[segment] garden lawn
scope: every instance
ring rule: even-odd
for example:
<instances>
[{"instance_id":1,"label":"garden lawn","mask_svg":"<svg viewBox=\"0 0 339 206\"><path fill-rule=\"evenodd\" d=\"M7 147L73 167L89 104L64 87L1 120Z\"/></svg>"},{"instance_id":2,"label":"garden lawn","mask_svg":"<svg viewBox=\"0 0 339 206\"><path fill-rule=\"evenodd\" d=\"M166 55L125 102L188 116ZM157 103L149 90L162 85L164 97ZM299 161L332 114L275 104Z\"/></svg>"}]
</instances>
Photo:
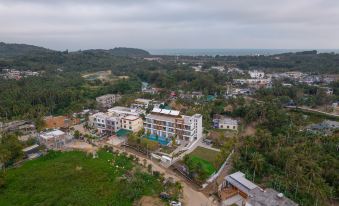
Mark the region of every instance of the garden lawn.
<instances>
[{"instance_id":1,"label":"garden lawn","mask_svg":"<svg viewBox=\"0 0 339 206\"><path fill-rule=\"evenodd\" d=\"M213 165L213 164L218 153L217 151L216 151L201 147L198 147L188 155L189 158L186 164L188 164L189 168L195 170L196 170L198 164L200 164L202 169L202 173L204 177L206 177L212 174L216 171L216 169Z\"/></svg>"},{"instance_id":2,"label":"garden lawn","mask_svg":"<svg viewBox=\"0 0 339 206\"><path fill-rule=\"evenodd\" d=\"M202 159L212 163L214 162L216 157L219 152L209 149L201 147L198 147L189 154L191 155L196 156Z\"/></svg>"},{"instance_id":3,"label":"garden lawn","mask_svg":"<svg viewBox=\"0 0 339 206\"><path fill-rule=\"evenodd\" d=\"M162 189L161 184L154 176L138 171L128 176L127 180L121 177L129 171L129 175L132 173L134 165L133 161L124 155L117 155L104 151L100 151L97 158L93 160L92 156L82 152L51 152L45 156L38 159L30 161L18 168L9 169L6 173L5 178L5 187L0 189L0 206L9 206L13 205L18 206L22 205L29 206L33 205L37 206L48 205L77 205L81 206L94 205L111 205L128 206L132 205L134 201L140 198L144 195L157 195Z\"/></svg>"},{"instance_id":4,"label":"garden lawn","mask_svg":"<svg viewBox=\"0 0 339 206\"><path fill-rule=\"evenodd\" d=\"M195 165L201 164L203 172L208 175L209 175L213 174L216 170L214 166L209 162L199 157L193 155L189 155L189 159L188 163L190 168L193 167L193 168L197 166Z\"/></svg>"}]
</instances>

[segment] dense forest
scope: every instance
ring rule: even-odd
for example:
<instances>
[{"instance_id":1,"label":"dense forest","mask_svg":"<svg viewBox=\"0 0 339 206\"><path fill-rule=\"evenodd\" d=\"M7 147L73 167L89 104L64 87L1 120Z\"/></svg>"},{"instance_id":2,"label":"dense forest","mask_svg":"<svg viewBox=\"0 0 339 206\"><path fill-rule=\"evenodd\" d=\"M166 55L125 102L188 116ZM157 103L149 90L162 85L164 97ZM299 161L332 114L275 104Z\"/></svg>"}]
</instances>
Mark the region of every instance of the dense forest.
<instances>
[{"instance_id":1,"label":"dense forest","mask_svg":"<svg viewBox=\"0 0 339 206\"><path fill-rule=\"evenodd\" d=\"M78 71L112 69L115 70L122 67L126 67L141 63L144 57L153 57L147 51L133 48L116 48L107 50L97 49L71 52L65 51L56 51L30 45L20 44L12 44L0 43L0 67L25 69L29 68L35 70L41 70L61 68L73 71ZM196 56L198 57L182 56L177 58L173 56L160 56L166 64L176 62L188 63L188 65L198 63L204 63L205 68L211 65L233 65L245 70L258 68L267 71L294 71L294 70L319 74L335 74L339 73L339 54L331 53L319 53L316 51L304 51L306 52L286 53L267 56L263 55L255 56Z\"/></svg>"},{"instance_id":2,"label":"dense forest","mask_svg":"<svg viewBox=\"0 0 339 206\"><path fill-rule=\"evenodd\" d=\"M299 114L288 113L280 107L277 102L267 102L263 104L259 104L252 102L251 105L238 105L237 110L245 110L244 118L258 123L257 127L257 131L255 135L242 137L238 140L236 156L234 159L234 170L238 170L245 171L248 177L268 187L272 187L282 192L302 205L327 205L329 201L334 199L339 196L339 186L338 182L339 178L339 160L338 147L339 143L338 132L332 136L325 136L317 135L299 129L308 124L304 116Z\"/></svg>"}]
</instances>

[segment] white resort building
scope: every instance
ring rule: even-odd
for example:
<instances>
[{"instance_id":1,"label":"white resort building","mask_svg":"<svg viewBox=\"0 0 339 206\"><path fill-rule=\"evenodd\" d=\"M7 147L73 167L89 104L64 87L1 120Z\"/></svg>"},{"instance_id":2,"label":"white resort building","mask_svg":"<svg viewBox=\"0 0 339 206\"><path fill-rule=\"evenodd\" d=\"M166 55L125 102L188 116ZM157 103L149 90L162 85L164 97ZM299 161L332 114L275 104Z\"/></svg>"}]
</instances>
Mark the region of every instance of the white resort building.
<instances>
[{"instance_id":1,"label":"white resort building","mask_svg":"<svg viewBox=\"0 0 339 206\"><path fill-rule=\"evenodd\" d=\"M145 134L155 135L161 138L169 139L175 136L180 140L193 141L202 137L203 128L202 127L202 114L195 114L191 116L180 115L180 111L155 108L154 108L150 114L146 115L146 119L144 124Z\"/></svg>"},{"instance_id":2,"label":"white resort building","mask_svg":"<svg viewBox=\"0 0 339 206\"><path fill-rule=\"evenodd\" d=\"M94 128L98 129L99 133L103 133L107 132L111 133L116 132L121 129L124 129L135 132L139 131L143 126L143 121L139 114L143 113L143 111L141 110L137 110L125 107L119 107L114 107L110 109L105 113L101 112L94 114L89 117L89 125Z\"/></svg>"},{"instance_id":3,"label":"white resort building","mask_svg":"<svg viewBox=\"0 0 339 206\"><path fill-rule=\"evenodd\" d=\"M96 100L100 107L107 108L113 107L111 106L122 98L121 97L119 94L105 94L107 95L100 96L96 98Z\"/></svg>"}]
</instances>

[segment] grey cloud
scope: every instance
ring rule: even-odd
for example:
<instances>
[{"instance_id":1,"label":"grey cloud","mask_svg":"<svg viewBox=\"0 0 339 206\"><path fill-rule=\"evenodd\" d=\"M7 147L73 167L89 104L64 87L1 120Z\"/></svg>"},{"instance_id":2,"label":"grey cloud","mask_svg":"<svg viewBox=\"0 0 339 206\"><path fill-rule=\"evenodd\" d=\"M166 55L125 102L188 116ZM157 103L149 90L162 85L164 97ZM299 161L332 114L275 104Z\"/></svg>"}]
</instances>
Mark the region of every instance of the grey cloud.
<instances>
[{"instance_id":1,"label":"grey cloud","mask_svg":"<svg viewBox=\"0 0 339 206\"><path fill-rule=\"evenodd\" d=\"M57 49L109 48L115 46L128 46L144 48L271 48L339 48L339 1L333 0L287 0L283 1L273 0L154 0L95 0L60 0L56 1L40 0L0 0L0 41L30 43Z\"/></svg>"}]
</instances>

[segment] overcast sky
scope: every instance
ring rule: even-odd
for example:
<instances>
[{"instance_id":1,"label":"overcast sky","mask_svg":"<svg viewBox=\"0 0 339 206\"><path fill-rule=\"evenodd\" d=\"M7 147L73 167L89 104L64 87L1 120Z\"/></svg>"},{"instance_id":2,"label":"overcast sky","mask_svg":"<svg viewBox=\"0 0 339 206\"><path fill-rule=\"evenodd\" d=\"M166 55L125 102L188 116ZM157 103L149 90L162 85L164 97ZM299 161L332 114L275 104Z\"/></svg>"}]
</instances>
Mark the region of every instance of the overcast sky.
<instances>
[{"instance_id":1,"label":"overcast sky","mask_svg":"<svg viewBox=\"0 0 339 206\"><path fill-rule=\"evenodd\" d=\"M93 48L111 48L119 46L143 48L270 48L303 49L339 49L339 0L110 0L0 0L0 41L12 43L24 43L37 45L60 50L68 49L73 50Z\"/></svg>"}]
</instances>

